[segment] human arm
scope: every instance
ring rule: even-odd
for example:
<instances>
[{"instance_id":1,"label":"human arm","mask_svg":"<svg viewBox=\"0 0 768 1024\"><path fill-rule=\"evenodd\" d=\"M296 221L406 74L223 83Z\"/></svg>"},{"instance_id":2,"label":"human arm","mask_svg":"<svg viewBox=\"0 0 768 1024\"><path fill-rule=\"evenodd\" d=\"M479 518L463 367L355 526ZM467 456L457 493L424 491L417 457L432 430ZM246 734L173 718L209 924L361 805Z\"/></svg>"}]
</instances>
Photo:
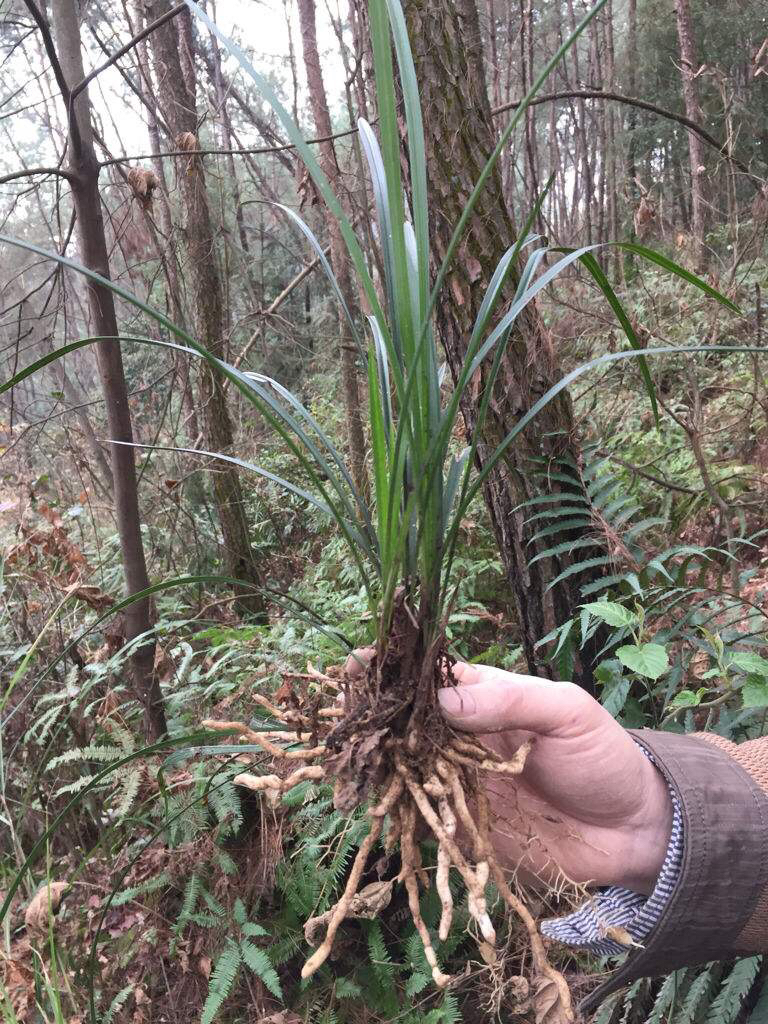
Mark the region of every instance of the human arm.
<instances>
[{"instance_id":1,"label":"human arm","mask_svg":"<svg viewBox=\"0 0 768 1024\"><path fill-rule=\"evenodd\" d=\"M497 849L512 869L516 863L545 873L554 859L574 880L649 892L666 854L674 810L670 790L679 804L684 838L679 874L673 890L643 948L632 950L626 962L595 995L600 998L637 977L667 973L677 967L768 949L768 739L736 745L712 735L684 735L646 730L630 733L623 730L603 708L572 684L549 682L477 666L455 666L458 685L440 691L445 716L455 728L479 734L498 751L510 752L531 734L535 740L524 772L517 782L490 783L491 797L499 819L517 815L517 828L497 826Z\"/></svg>"}]
</instances>

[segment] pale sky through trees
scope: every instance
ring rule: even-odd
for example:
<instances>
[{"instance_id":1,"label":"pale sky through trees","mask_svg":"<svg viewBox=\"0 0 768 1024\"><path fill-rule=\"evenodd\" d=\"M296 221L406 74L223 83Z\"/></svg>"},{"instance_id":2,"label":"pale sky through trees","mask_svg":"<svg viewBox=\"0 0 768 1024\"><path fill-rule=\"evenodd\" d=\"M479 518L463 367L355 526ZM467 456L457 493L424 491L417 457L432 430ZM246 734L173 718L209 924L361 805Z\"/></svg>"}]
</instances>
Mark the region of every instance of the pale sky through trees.
<instances>
[{"instance_id":1,"label":"pale sky through trees","mask_svg":"<svg viewBox=\"0 0 768 1024\"><path fill-rule=\"evenodd\" d=\"M60 130L52 137L44 119L41 89L48 98L48 109L59 115L51 81L45 72L47 65L37 37L33 37L11 55L0 69L0 129L5 142L0 151L0 169L11 170L19 166L19 153L30 166L58 158L63 140ZM280 0L219 0L212 15L222 31L242 44L261 70L274 75L281 83L290 106L291 86L288 33L285 10ZM115 156L147 153L148 144L146 128L138 102L127 87L117 68L111 66L99 76L90 88L91 101L103 129L104 138ZM318 40L323 58L323 73L333 112L346 120L346 115L339 103L343 88L344 70L326 7L320 7L317 12ZM300 93L300 110L306 102L306 82L303 62L300 58L300 45L297 12L290 4L291 30L298 57L296 64ZM86 29L83 33L85 70L103 63L104 55ZM128 39L123 19L119 22L120 36L106 41L102 28L99 35L113 51ZM234 59L222 52L223 65L235 80L239 80L239 67ZM135 68L135 50L122 58L121 66L127 70ZM259 145L259 137L255 132L248 142ZM11 111L21 111L10 117Z\"/></svg>"}]
</instances>

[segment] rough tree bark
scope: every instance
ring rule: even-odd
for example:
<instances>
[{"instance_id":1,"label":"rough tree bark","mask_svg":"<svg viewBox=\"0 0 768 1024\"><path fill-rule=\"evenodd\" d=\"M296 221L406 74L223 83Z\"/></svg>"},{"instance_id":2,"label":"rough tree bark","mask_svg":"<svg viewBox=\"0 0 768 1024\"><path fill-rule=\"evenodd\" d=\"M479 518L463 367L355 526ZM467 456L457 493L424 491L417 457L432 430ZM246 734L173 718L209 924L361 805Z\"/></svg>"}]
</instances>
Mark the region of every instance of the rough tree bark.
<instances>
[{"instance_id":1,"label":"rough tree bark","mask_svg":"<svg viewBox=\"0 0 768 1024\"><path fill-rule=\"evenodd\" d=\"M427 161L433 255L441 261L453 228L496 141L490 110L477 12L474 0L405 0L404 7L414 56L426 125ZM543 649L534 646L553 626L572 616L581 600L579 589L586 577L575 575L547 590L548 586L571 561L566 555L529 564L534 555L545 546L529 543L535 529L524 522L531 512L517 509L520 503L542 492L542 481L533 478L534 459L569 454L578 461L571 407L566 396L551 402L512 448L506 460L488 478L485 497L516 608L526 660L532 673L552 677L557 673ZM491 176L473 214L437 309L438 332L454 379L462 367L468 337L492 271L515 236L515 226L505 199L498 168ZM528 306L510 342L479 449L479 465L557 377L547 333L535 308ZM575 665L574 680L592 690L591 651L586 651L582 664ZM473 431L477 404L471 393L461 405L468 431ZM576 537L572 531L546 541L547 547Z\"/></svg>"},{"instance_id":2,"label":"rough tree bark","mask_svg":"<svg viewBox=\"0 0 768 1024\"><path fill-rule=\"evenodd\" d=\"M53 0L52 9L58 60L63 81L59 83L67 110L69 129L68 168L72 176L72 195L77 217L76 229L81 258L85 266L108 279L110 272L98 182L99 166L94 149L90 103L85 89L71 105L68 90L84 78L78 13L75 0ZM130 596L150 587L142 539L134 455L132 426L120 346L117 341L97 342L98 369L106 401L107 419L110 439L125 443L110 445L115 508L124 572L126 594ZM148 638L133 651L130 664L135 691L144 708L145 736L152 742L167 732L161 689L154 670L155 641ZM118 337L118 327L113 293L106 287L89 281L86 285L93 333L106 337ZM126 642L130 642L153 628L151 601L146 598L130 605L124 612Z\"/></svg>"},{"instance_id":3,"label":"rough tree bark","mask_svg":"<svg viewBox=\"0 0 768 1024\"><path fill-rule=\"evenodd\" d=\"M357 350L348 323L339 309L338 328L342 385L352 476L359 491L367 496L368 487L365 463L365 439L362 422L357 363ZM327 137L333 133L317 45L314 0L298 0L298 6L304 59L310 100L317 137ZM331 265L338 282L341 293L348 308L353 311L357 306L354 296L349 257L336 219L329 212L326 219L331 251ZM330 181L337 181L340 176L332 141L320 143L318 157L321 168Z\"/></svg>"},{"instance_id":4,"label":"rough tree bark","mask_svg":"<svg viewBox=\"0 0 768 1024\"><path fill-rule=\"evenodd\" d=\"M198 148L194 64L194 42L189 11L184 13L154 31L151 37L160 106L165 120L174 136L173 148L188 150L188 155L177 158L177 170L185 216L183 235L187 256L185 269L191 294L197 340L219 358L224 357L223 330L224 317L221 281L216 262L216 247L203 159L194 152ZM252 553L239 476L234 468L223 464L215 467L213 474L213 492L223 538L224 562L227 573L257 589L261 581ZM204 361L198 375L205 447L211 451L229 455L233 444L233 430L221 377ZM264 597L255 589L238 588L236 606L240 612L264 618ZM153 21L167 12L172 5L167 0L148 0L147 19Z\"/></svg>"},{"instance_id":5,"label":"rough tree bark","mask_svg":"<svg viewBox=\"0 0 768 1024\"><path fill-rule=\"evenodd\" d=\"M153 155L152 166L160 186L157 190L159 212L158 221L163 238L163 246L158 248L158 254L165 273L167 302L172 312L173 323L186 330L186 319L176 238L164 161L159 155L161 151L158 111L151 75L148 44L145 38L137 44L139 74L137 84L146 112L150 151ZM176 370L182 393L182 402L186 412L184 420L185 434L195 442L200 432L193 383L193 368L187 355L183 353L176 353ZM131 26L133 33L145 28L144 0L133 0L137 23Z\"/></svg>"},{"instance_id":6,"label":"rough tree bark","mask_svg":"<svg viewBox=\"0 0 768 1024\"><path fill-rule=\"evenodd\" d=\"M675 4L680 56L680 67L683 97L686 116L698 124L703 122L696 79L697 69L695 38L689 0L675 0ZM691 226L695 247L697 264L700 270L706 262L706 251L704 240L706 225L705 174L704 146L700 137L694 132L688 131L688 138L691 186Z\"/></svg>"}]
</instances>

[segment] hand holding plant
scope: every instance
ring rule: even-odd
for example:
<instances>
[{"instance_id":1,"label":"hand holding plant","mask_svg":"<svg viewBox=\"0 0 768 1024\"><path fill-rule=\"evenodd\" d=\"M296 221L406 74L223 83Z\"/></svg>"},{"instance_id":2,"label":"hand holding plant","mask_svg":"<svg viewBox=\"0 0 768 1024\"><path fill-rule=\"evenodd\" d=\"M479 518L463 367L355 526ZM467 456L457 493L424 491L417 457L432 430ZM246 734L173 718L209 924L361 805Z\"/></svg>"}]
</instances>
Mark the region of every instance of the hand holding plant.
<instances>
[{"instance_id":1,"label":"hand holding plant","mask_svg":"<svg viewBox=\"0 0 768 1024\"><path fill-rule=\"evenodd\" d=\"M665 780L628 734L601 705L573 683L552 682L484 666L456 664L453 671L459 685L441 690L438 698L447 721L457 729L478 735L485 745L507 760L523 742L533 740L523 771L514 781L495 777L488 780L487 789L495 822L491 835L495 852L506 868L523 870L547 881L556 879L559 870L575 882L622 885L639 892L650 892L660 871L671 832L672 806Z\"/></svg>"}]
</instances>

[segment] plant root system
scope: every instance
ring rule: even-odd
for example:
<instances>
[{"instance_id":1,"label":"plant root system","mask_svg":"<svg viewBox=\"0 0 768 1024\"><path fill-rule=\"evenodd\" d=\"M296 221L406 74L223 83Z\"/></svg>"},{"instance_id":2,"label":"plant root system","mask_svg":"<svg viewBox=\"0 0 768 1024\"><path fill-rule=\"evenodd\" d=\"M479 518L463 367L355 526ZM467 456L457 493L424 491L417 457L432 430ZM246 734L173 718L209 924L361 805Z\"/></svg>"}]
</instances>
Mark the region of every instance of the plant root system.
<instances>
[{"instance_id":1,"label":"plant root system","mask_svg":"<svg viewBox=\"0 0 768 1024\"><path fill-rule=\"evenodd\" d=\"M337 931L347 918L372 917L390 902L391 883L362 884L369 859L380 839L387 854L399 847L401 867L395 883L401 883L436 986L444 988L453 980L440 967L431 934L420 913L420 892L434 883L442 909L438 932L440 942L448 937L454 917L454 899L449 883L450 871L458 872L465 886L471 930L481 948L494 947L497 938L486 904L490 882L527 932L534 976L532 985L537 1018L550 1024L565 1024L574 1019L567 982L549 963L534 915L508 884L491 844L491 818L483 777L489 773L513 777L523 770L531 743L524 744L509 761L479 743L452 733L437 710L436 689L452 676L449 660L414 650L412 639L417 630L405 628L381 659L374 658L363 674L344 681L347 710L339 714L336 681L325 691L321 672L308 673L317 692L300 696L284 684L281 704L257 695L257 702L279 722L282 728L259 732L237 722L206 721L204 727L239 734L241 741L257 746L286 768L286 774L238 774L235 783L264 794L274 804L289 790L307 780L333 782L336 807L346 812L369 800L369 829L352 863L343 892L334 908L308 921L304 932L311 944L321 940L302 968L304 979L315 973L330 956ZM422 863L418 838L433 837L437 844L437 863L431 879ZM328 706L320 707L323 691ZM416 667L423 671L414 681Z\"/></svg>"}]
</instances>

